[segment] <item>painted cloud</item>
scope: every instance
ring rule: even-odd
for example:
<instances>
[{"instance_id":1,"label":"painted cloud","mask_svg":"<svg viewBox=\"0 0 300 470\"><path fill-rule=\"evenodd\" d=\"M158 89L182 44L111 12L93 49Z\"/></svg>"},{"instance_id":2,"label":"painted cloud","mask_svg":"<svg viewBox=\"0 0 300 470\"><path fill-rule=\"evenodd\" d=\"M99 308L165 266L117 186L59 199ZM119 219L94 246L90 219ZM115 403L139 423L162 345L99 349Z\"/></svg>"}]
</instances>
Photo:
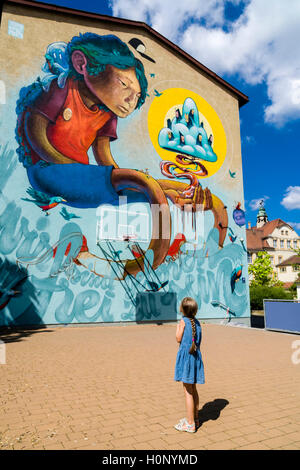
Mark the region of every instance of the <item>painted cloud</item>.
<instances>
[{"instance_id":1,"label":"painted cloud","mask_svg":"<svg viewBox=\"0 0 300 470\"><path fill-rule=\"evenodd\" d=\"M213 162L217 161L217 156L213 150L212 134L208 138L203 122L200 122L198 109L192 98L186 98L183 104L182 111L182 115L179 107L175 112L175 116L172 120L168 119L168 127L164 127L159 133L158 140L159 144L162 148L201 159L206 161Z\"/></svg>"}]
</instances>

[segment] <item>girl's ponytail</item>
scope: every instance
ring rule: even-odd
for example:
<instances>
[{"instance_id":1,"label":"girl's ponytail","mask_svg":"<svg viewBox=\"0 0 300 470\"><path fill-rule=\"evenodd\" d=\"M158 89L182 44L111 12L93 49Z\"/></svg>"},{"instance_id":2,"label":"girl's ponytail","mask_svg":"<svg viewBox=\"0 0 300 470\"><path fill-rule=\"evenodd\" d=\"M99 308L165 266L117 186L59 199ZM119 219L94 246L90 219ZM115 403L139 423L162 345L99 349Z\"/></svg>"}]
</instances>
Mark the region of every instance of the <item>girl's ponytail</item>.
<instances>
[{"instance_id":1,"label":"girl's ponytail","mask_svg":"<svg viewBox=\"0 0 300 470\"><path fill-rule=\"evenodd\" d=\"M196 341L196 331L195 320L192 318L190 318L192 329L192 345L189 351L190 354L195 354L195 353L197 349L195 341Z\"/></svg>"}]
</instances>

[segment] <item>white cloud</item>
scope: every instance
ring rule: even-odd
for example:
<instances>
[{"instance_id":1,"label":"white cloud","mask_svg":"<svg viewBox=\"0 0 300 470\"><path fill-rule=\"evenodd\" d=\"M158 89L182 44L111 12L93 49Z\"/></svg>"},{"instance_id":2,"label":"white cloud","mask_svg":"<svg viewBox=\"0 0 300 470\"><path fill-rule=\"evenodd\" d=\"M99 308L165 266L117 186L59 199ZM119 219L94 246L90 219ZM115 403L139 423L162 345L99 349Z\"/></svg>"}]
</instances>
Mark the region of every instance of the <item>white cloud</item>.
<instances>
[{"instance_id":1,"label":"white cloud","mask_svg":"<svg viewBox=\"0 0 300 470\"><path fill-rule=\"evenodd\" d=\"M269 196L264 196L262 197L257 199L253 199L249 202L249 206L251 210L255 211L259 209L260 205L260 204L263 200L264 204L266 200L270 199Z\"/></svg>"},{"instance_id":2,"label":"white cloud","mask_svg":"<svg viewBox=\"0 0 300 470\"><path fill-rule=\"evenodd\" d=\"M270 102L265 108L265 121L281 126L290 119L300 118L300 56L296 53L297 45L300 41L300 2L296 0L290 0L287 4L281 0L251 0L238 20L232 24L228 33L219 27L209 29L192 24L185 32L181 44L193 55L219 74L226 73L230 74L237 73L250 84L266 83Z\"/></svg>"},{"instance_id":3,"label":"white cloud","mask_svg":"<svg viewBox=\"0 0 300 470\"><path fill-rule=\"evenodd\" d=\"M300 209L300 186L289 186L286 191L286 193L281 203L285 208L289 210L296 209Z\"/></svg>"},{"instance_id":4,"label":"white cloud","mask_svg":"<svg viewBox=\"0 0 300 470\"><path fill-rule=\"evenodd\" d=\"M287 222L289 225L293 227L295 231L300 230L300 222Z\"/></svg>"},{"instance_id":5,"label":"white cloud","mask_svg":"<svg viewBox=\"0 0 300 470\"><path fill-rule=\"evenodd\" d=\"M253 136L249 136L247 134L243 140L243 142L247 143L248 144L254 144L255 142L255 138Z\"/></svg>"},{"instance_id":6,"label":"white cloud","mask_svg":"<svg viewBox=\"0 0 300 470\"><path fill-rule=\"evenodd\" d=\"M204 18L209 27L222 24L224 16L224 0L207 0L204 2L199 2L199 0L190 0L187 2L179 0L111 0L110 4L114 16L129 18L133 20L143 21L151 25L151 27L165 36L172 41L175 41L178 45L178 32L185 22L191 20L199 20Z\"/></svg>"},{"instance_id":7,"label":"white cloud","mask_svg":"<svg viewBox=\"0 0 300 470\"><path fill-rule=\"evenodd\" d=\"M114 15L144 21L188 52L198 60L218 74L238 74L250 84L266 83L269 101L265 109L265 121L278 126L284 125L287 121L300 118L300 56L298 52L298 45L300 41L300 0L291 0L284 2L280 0L208 0L201 2L194 0L186 2L179 0L110 0ZM224 18L224 9L226 1L236 5L246 5L238 19L229 24Z\"/></svg>"}]
</instances>

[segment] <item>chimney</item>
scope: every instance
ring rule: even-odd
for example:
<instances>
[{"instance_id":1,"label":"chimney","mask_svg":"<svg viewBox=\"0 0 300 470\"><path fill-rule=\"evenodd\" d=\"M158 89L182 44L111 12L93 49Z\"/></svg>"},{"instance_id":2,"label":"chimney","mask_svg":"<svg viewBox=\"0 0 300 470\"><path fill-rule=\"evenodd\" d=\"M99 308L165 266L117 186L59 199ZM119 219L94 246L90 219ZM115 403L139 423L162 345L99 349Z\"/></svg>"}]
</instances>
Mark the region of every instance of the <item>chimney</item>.
<instances>
[{"instance_id":1,"label":"chimney","mask_svg":"<svg viewBox=\"0 0 300 470\"><path fill-rule=\"evenodd\" d=\"M248 222L248 229L251 229L251 222Z\"/></svg>"}]
</instances>

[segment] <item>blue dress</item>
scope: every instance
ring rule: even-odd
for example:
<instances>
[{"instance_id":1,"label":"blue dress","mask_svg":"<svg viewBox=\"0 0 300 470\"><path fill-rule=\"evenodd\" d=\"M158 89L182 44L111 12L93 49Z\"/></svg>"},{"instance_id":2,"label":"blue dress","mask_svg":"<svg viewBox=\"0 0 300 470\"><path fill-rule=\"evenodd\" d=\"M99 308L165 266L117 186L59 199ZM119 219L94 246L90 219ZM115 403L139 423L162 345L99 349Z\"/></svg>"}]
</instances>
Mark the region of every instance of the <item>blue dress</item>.
<instances>
[{"instance_id":1,"label":"blue dress","mask_svg":"<svg viewBox=\"0 0 300 470\"><path fill-rule=\"evenodd\" d=\"M196 336L195 341L197 349L195 354L190 354L189 350L192 344L192 327L190 319L183 316L183 319L185 323L184 331L176 359L174 381L182 381L183 383L194 384L196 383L201 384L205 383L204 367L200 350L201 337L202 335L200 322L195 318L196 332Z\"/></svg>"}]
</instances>

